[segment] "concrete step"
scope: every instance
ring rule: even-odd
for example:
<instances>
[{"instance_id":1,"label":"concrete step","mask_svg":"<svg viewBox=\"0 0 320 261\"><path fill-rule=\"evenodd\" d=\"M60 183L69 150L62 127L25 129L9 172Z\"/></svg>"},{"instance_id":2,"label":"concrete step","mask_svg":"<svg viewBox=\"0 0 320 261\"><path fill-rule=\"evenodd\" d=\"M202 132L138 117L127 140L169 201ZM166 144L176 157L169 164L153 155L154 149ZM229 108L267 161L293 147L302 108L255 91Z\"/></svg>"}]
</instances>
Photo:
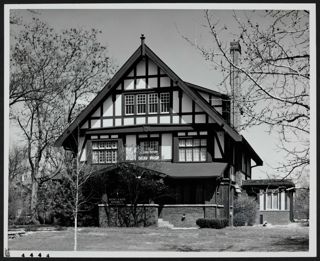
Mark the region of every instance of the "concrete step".
<instances>
[{"instance_id":1,"label":"concrete step","mask_svg":"<svg viewBox=\"0 0 320 261\"><path fill-rule=\"evenodd\" d=\"M168 221L166 221L160 218L158 218L158 227L163 227L172 228L170 229L174 228L174 225L172 224Z\"/></svg>"}]
</instances>

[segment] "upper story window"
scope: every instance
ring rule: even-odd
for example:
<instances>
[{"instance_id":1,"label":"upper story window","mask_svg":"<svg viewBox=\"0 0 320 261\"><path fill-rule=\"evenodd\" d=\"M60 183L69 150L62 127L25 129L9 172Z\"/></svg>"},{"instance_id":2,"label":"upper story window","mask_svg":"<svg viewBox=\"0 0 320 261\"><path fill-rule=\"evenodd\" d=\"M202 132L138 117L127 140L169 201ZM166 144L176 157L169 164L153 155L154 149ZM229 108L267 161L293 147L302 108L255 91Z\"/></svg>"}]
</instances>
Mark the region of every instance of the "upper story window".
<instances>
[{"instance_id":1,"label":"upper story window","mask_svg":"<svg viewBox=\"0 0 320 261\"><path fill-rule=\"evenodd\" d=\"M100 164L109 163L116 163L117 161L118 142L116 141L93 141L92 144L92 163Z\"/></svg>"},{"instance_id":2,"label":"upper story window","mask_svg":"<svg viewBox=\"0 0 320 261\"><path fill-rule=\"evenodd\" d=\"M170 93L150 93L148 94L135 94L125 95L124 104L125 102L125 115L144 114L148 113L151 114L158 114L160 109L160 113L168 113L170 110Z\"/></svg>"},{"instance_id":3,"label":"upper story window","mask_svg":"<svg viewBox=\"0 0 320 261\"><path fill-rule=\"evenodd\" d=\"M198 138L179 138L179 161L182 162L202 162L207 161L207 139L203 138L202 139Z\"/></svg>"},{"instance_id":4,"label":"upper story window","mask_svg":"<svg viewBox=\"0 0 320 261\"><path fill-rule=\"evenodd\" d=\"M133 114L134 114L134 95L125 95L125 113L126 115Z\"/></svg>"},{"instance_id":5,"label":"upper story window","mask_svg":"<svg viewBox=\"0 0 320 261\"><path fill-rule=\"evenodd\" d=\"M170 104L170 94L168 93L160 93L160 111L161 113L168 112L169 112Z\"/></svg>"},{"instance_id":6,"label":"upper story window","mask_svg":"<svg viewBox=\"0 0 320 261\"><path fill-rule=\"evenodd\" d=\"M143 139L139 140L139 144L138 159L141 160L158 160L160 159L159 140L158 138L155 138L151 139Z\"/></svg>"},{"instance_id":7,"label":"upper story window","mask_svg":"<svg viewBox=\"0 0 320 261\"><path fill-rule=\"evenodd\" d=\"M149 113L157 113L158 111L158 94L156 93L152 93L148 95L149 111Z\"/></svg>"},{"instance_id":8,"label":"upper story window","mask_svg":"<svg viewBox=\"0 0 320 261\"><path fill-rule=\"evenodd\" d=\"M146 113L146 94L139 94L136 96L137 106L137 114L142 114Z\"/></svg>"}]
</instances>

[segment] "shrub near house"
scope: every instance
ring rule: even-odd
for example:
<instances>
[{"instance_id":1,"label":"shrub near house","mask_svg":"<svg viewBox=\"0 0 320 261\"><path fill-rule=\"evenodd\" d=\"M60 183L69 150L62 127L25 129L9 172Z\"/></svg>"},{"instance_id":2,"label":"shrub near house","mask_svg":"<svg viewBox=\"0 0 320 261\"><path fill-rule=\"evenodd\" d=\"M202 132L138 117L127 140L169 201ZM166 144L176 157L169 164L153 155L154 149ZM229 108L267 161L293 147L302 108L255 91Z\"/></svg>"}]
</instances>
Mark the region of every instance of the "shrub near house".
<instances>
[{"instance_id":1,"label":"shrub near house","mask_svg":"<svg viewBox=\"0 0 320 261\"><path fill-rule=\"evenodd\" d=\"M255 199L256 198L250 197L246 194L242 194L235 200L234 205L234 216L233 225L236 226L253 225L255 222L257 210L257 203Z\"/></svg>"}]
</instances>

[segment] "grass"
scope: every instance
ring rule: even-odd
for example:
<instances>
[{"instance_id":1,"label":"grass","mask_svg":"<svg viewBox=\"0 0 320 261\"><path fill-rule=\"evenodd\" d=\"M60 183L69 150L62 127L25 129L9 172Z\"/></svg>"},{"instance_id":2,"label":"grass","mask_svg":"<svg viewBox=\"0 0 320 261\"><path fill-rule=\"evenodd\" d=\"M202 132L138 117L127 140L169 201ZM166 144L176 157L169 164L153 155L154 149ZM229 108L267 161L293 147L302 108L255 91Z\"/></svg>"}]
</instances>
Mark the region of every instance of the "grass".
<instances>
[{"instance_id":1,"label":"grass","mask_svg":"<svg viewBox=\"0 0 320 261\"><path fill-rule=\"evenodd\" d=\"M294 226L279 226L267 227L255 226L253 227L229 227L217 230L213 229L174 230L162 228L80 228L78 235L78 250L83 251L195 251L249 251L253 252L258 251L308 251L309 244L308 233L308 227ZM36 231L30 232L19 238L9 240L8 244L10 250L30 250L53 251L73 251L73 229L69 228L65 230L55 231Z\"/></svg>"}]
</instances>

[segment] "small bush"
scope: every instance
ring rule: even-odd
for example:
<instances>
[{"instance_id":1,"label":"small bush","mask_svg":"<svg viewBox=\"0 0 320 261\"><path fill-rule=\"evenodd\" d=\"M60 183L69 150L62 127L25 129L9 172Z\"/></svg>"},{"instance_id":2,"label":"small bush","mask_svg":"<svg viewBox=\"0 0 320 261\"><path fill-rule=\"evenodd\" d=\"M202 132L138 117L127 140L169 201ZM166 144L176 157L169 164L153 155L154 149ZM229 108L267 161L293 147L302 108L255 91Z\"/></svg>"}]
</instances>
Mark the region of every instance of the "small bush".
<instances>
[{"instance_id":1,"label":"small bush","mask_svg":"<svg viewBox=\"0 0 320 261\"><path fill-rule=\"evenodd\" d=\"M196 220L196 224L201 228L209 228L220 229L226 227L228 224L228 220L226 219L209 219L201 218Z\"/></svg>"},{"instance_id":2,"label":"small bush","mask_svg":"<svg viewBox=\"0 0 320 261\"><path fill-rule=\"evenodd\" d=\"M234 205L234 217L233 222L234 226L242 226L247 225L252 226L255 222L257 210L257 203L255 199L256 198L250 197L246 194L242 194L235 200Z\"/></svg>"},{"instance_id":3,"label":"small bush","mask_svg":"<svg viewBox=\"0 0 320 261\"><path fill-rule=\"evenodd\" d=\"M235 226L245 226L247 221L247 216L245 214L241 213L237 213L234 217L233 224Z\"/></svg>"}]
</instances>

